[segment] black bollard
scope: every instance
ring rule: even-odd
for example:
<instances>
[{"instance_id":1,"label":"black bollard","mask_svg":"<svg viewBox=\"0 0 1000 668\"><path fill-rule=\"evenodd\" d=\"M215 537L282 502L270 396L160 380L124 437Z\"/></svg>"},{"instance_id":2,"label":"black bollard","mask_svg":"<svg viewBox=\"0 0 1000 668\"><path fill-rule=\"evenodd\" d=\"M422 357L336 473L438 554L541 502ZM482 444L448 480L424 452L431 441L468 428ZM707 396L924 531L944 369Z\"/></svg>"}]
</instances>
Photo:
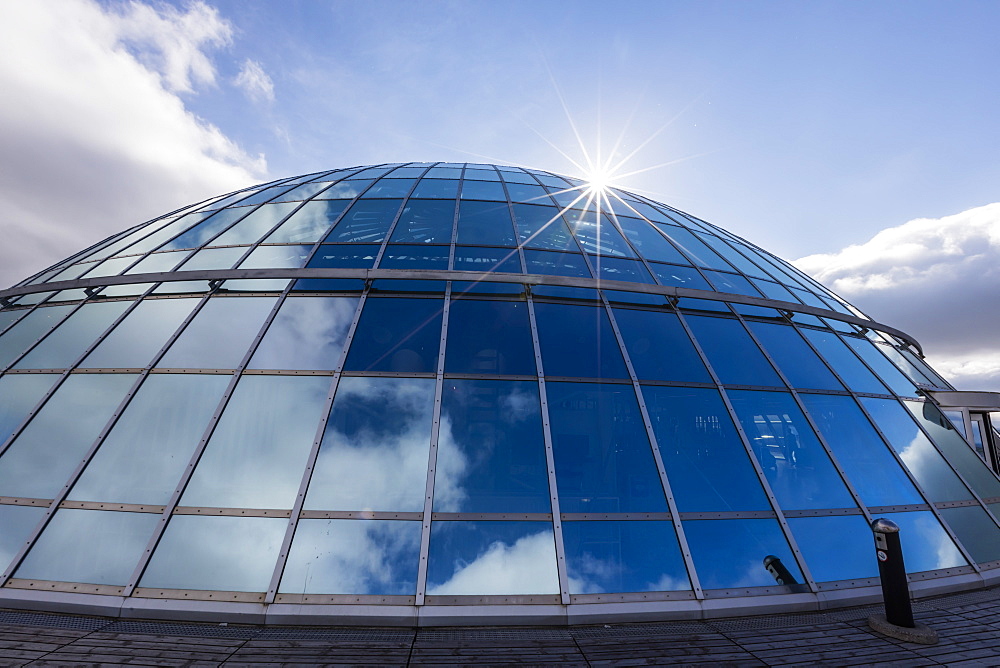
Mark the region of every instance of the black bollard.
<instances>
[{"instance_id":1,"label":"black bollard","mask_svg":"<svg viewBox=\"0 0 1000 668\"><path fill-rule=\"evenodd\" d=\"M872 520L871 526L874 536L886 617L886 621L893 625L906 628L915 628L905 568L899 534L899 527L893 522L883 518Z\"/></svg>"},{"instance_id":2,"label":"black bollard","mask_svg":"<svg viewBox=\"0 0 1000 668\"><path fill-rule=\"evenodd\" d=\"M763 559L763 564L768 571L774 578L778 584L785 585L793 585L798 584L794 577L777 556L769 555Z\"/></svg>"}]
</instances>

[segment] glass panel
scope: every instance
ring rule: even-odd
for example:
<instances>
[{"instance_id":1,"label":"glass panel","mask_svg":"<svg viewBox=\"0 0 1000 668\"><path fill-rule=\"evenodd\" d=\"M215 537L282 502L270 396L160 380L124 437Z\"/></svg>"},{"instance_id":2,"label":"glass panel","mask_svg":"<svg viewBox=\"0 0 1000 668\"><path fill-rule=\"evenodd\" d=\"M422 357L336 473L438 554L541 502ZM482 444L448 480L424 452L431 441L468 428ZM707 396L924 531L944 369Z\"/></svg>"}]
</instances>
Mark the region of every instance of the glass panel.
<instances>
[{"instance_id":1,"label":"glass panel","mask_svg":"<svg viewBox=\"0 0 1000 668\"><path fill-rule=\"evenodd\" d=\"M215 236L232 225L252 211L253 207L240 207L221 210L192 227L172 240L160 246L157 250L163 251L179 249L199 248L205 245ZM130 248L128 252L138 252Z\"/></svg>"},{"instance_id":2,"label":"glass panel","mask_svg":"<svg viewBox=\"0 0 1000 668\"><path fill-rule=\"evenodd\" d=\"M570 593L579 594L614 592L674 591L691 589L672 524L668 521L589 521L585 522L565 522L562 526Z\"/></svg>"},{"instance_id":3,"label":"glass panel","mask_svg":"<svg viewBox=\"0 0 1000 668\"><path fill-rule=\"evenodd\" d=\"M200 299L155 299L142 301L79 365L83 368L145 368Z\"/></svg>"},{"instance_id":4,"label":"glass panel","mask_svg":"<svg viewBox=\"0 0 1000 668\"><path fill-rule=\"evenodd\" d=\"M513 183L518 184L535 184L536 182L533 177L521 171L516 171L510 168L501 169L504 180L509 184Z\"/></svg>"},{"instance_id":5,"label":"glass panel","mask_svg":"<svg viewBox=\"0 0 1000 668\"><path fill-rule=\"evenodd\" d=\"M311 446L317 430L331 381L330 377L286 376L243 376L232 395L180 501L183 506L267 508L291 508L298 490Z\"/></svg>"},{"instance_id":6,"label":"glass panel","mask_svg":"<svg viewBox=\"0 0 1000 668\"><path fill-rule=\"evenodd\" d=\"M390 243L438 243L447 244L451 242L454 223L455 205L454 201L421 201L409 200L406 205L398 221L390 239Z\"/></svg>"},{"instance_id":7,"label":"glass panel","mask_svg":"<svg viewBox=\"0 0 1000 668\"><path fill-rule=\"evenodd\" d=\"M385 178L377 181L363 195L364 198L402 198L407 196L416 182L416 178Z\"/></svg>"},{"instance_id":8,"label":"glass panel","mask_svg":"<svg viewBox=\"0 0 1000 668\"><path fill-rule=\"evenodd\" d=\"M181 271L224 269L232 268L248 249L247 246L230 248L207 248L196 252L177 269Z\"/></svg>"},{"instance_id":9,"label":"glass panel","mask_svg":"<svg viewBox=\"0 0 1000 668\"><path fill-rule=\"evenodd\" d=\"M652 263L650 266L660 283L667 286L681 287L702 290L712 290L712 288L704 277L697 270L692 267L681 267L681 266Z\"/></svg>"},{"instance_id":10,"label":"glass panel","mask_svg":"<svg viewBox=\"0 0 1000 668\"><path fill-rule=\"evenodd\" d=\"M5 442L28 415L31 410L60 376L56 374L9 374L0 377L0 446Z\"/></svg>"},{"instance_id":11,"label":"glass panel","mask_svg":"<svg viewBox=\"0 0 1000 668\"><path fill-rule=\"evenodd\" d=\"M292 594L334 594L415 595L421 531L421 523L400 521L303 519L298 523L278 592Z\"/></svg>"},{"instance_id":12,"label":"glass panel","mask_svg":"<svg viewBox=\"0 0 1000 668\"><path fill-rule=\"evenodd\" d=\"M308 263L307 268L373 268L379 248L378 245L321 245Z\"/></svg>"},{"instance_id":13,"label":"glass panel","mask_svg":"<svg viewBox=\"0 0 1000 668\"><path fill-rule=\"evenodd\" d=\"M774 586L778 583L764 565L764 560L770 556L777 556L798 583L803 583L803 577L777 521L772 519L741 519L737 520L700 520L683 522L683 529L690 547L701 585L704 589L720 589L762 586Z\"/></svg>"},{"instance_id":14,"label":"glass panel","mask_svg":"<svg viewBox=\"0 0 1000 668\"><path fill-rule=\"evenodd\" d=\"M728 395L759 463L779 504L784 509L840 508L857 507L816 436L790 394L773 392L729 391Z\"/></svg>"},{"instance_id":15,"label":"glass panel","mask_svg":"<svg viewBox=\"0 0 1000 668\"><path fill-rule=\"evenodd\" d=\"M687 256L693 259L696 265L721 270L732 270L731 266L689 230L671 225L659 225L659 230L664 233L687 254Z\"/></svg>"},{"instance_id":16,"label":"glass panel","mask_svg":"<svg viewBox=\"0 0 1000 668\"><path fill-rule=\"evenodd\" d=\"M82 277L86 278L92 278L118 275L127 267L140 258L136 256L127 256L129 257L112 258L100 263ZM18 303L34 303L32 302L25 302L26 298L22 298Z\"/></svg>"},{"instance_id":17,"label":"glass panel","mask_svg":"<svg viewBox=\"0 0 1000 668\"><path fill-rule=\"evenodd\" d=\"M495 246L516 246L511 219L510 211L506 203L470 202L463 202L459 210L458 230L457 243L464 244ZM484 185L494 185L485 182Z\"/></svg>"},{"instance_id":18,"label":"glass panel","mask_svg":"<svg viewBox=\"0 0 1000 668\"><path fill-rule=\"evenodd\" d=\"M419 182L411 195L411 198L432 198L449 200L453 200L457 197L458 183L457 178L460 172L455 169L452 175L457 179L432 179L424 178ZM434 175L432 170L427 174Z\"/></svg>"},{"instance_id":19,"label":"glass panel","mask_svg":"<svg viewBox=\"0 0 1000 668\"><path fill-rule=\"evenodd\" d=\"M651 225L644 221L628 217L619 217L618 222L625 234L641 256L649 260L681 264L688 264L688 260L663 236Z\"/></svg>"},{"instance_id":20,"label":"glass panel","mask_svg":"<svg viewBox=\"0 0 1000 668\"><path fill-rule=\"evenodd\" d=\"M158 364L161 368L207 368L232 369L238 366L266 317L275 303L275 297L215 298L210 299L170 347Z\"/></svg>"},{"instance_id":21,"label":"glass panel","mask_svg":"<svg viewBox=\"0 0 1000 668\"><path fill-rule=\"evenodd\" d=\"M904 472L853 399L844 396L801 394L800 398L816 424L835 458L865 505L870 507L924 503Z\"/></svg>"},{"instance_id":22,"label":"glass panel","mask_svg":"<svg viewBox=\"0 0 1000 668\"><path fill-rule=\"evenodd\" d=\"M14 368L42 368L49 369L69 367L125 310L131 302L117 301L115 302L93 303L84 304L18 362Z\"/></svg>"},{"instance_id":23,"label":"glass panel","mask_svg":"<svg viewBox=\"0 0 1000 668\"><path fill-rule=\"evenodd\" d=\"M429 379L362 377L343 377L340 382L325 431L305 502L306 509L350 510L419 511L423 509L433 411L435 380Z\"/></svg>"},{"instance_id":24,"label":"glass panel","mask_svg":"<svg viewBox=\"0 0 1000 668\"><path fill-rule=\"evenodd\" d=\"M806 328L802 331L828 363L847 384L853 391L880 394L889 394L888 390L881 384L868 368L864 366L836 334L826 331L820 331Z\"/></svg>"},{"instance_id":25,"label":"glass panel","mask_svg":"<svg viewBox=\"0 0 1000 668\"><path fill-rule=\"evenodd\" d=\"M18 309L20 310L0 311L0 332L4 331L5 329L20 317L28 313L28 310L24 309Z\"/></svg>"},{"instance_id":26,"label":"glass panel","mask_svg":"<svg viewBox=\"0 0 1000 668\"><path fill-rule=\"evenodd\" d=\"M366 301L345 365L345 370L417 372L434 372L437 367L437 359L441 336L442 301L438 299L372 298Z\"/></svg>"},{"instance_id":27,"label":"glass panel","mask_svg":"<svg viewBox=\"0 0 1000 668\"><path fill-rule=\"evenodd\" d=\"M264 243L314 243L329 230L338 217L345 209L348 203L343 200L338 201L316 201L306 203L265 239Z\"/></svg>"},{"instance_id":28,"label":"glass panel","mask_svg":"<svg viewBox=\"0 0 1000 668\"><path fill-rule=\"evenodd\" d=\"M799 518L787 518L788 524L805 561L814 579L819 582L866 578L875 578L879 576L877 562L873 554L874 550L872 532L863 515Z\"/></svg>"},{"instance_id":29,"label":"glass panel","mask_svg":"<svg viewBox=\"0 0 1000 668\"><path fill-rule=\"evenodd\" d=\"M791 326L749 321L748 326L787 378L792 387L834 390L843 390L843 387L813 350Z\"/></svg>"},{"instance_id":30,"label":"glass panel","mask_svg":"<svg viewBox=\"0 0 1000 668\"><path fill-rule=\"evenodd\" d=\"M427 595L512 595L559 594L559 589L553 529L550 523L530 522L445 522L437 521L432 523L428 562Z\"/></svg>"},{"instance_id":31,"label":"glass panel","mask_svg":"<svg viewBox=\"0 0 1000 668\"><path fill-rule=\"evenodd\" d=\"M531 381L445 380L444 385L441 424L437 459L434 510L440 512L551 512L543 435L537 383Z\"/></svg>"},{"instance_id":32,"label":"glass panel","mask_svg":"<svg viewBox=\"0 0 1000 668\"><path fill-rule=\"evenodd\" d=\"M281 196L275 198L274 202L289 202L307 200L328 186L328 182L318 182L314 183L306 183L295 188Z\"/></svg>"},{"instance_id":33,"label":"glass panel","mask_svg":"<svg viewBox=\"0 0 1000 668\"><path fill-rule=\"evenodd\" d=\"M508 193L512 202L531 203L550 204L551 202L544 188L538 185L520 184L507 182L507 187Z\"/></svg>"},{"instance_id":34,"label":"glass panel","mask_svg":"<svg viewBox=\"0 0 1000 668\"><path fill-rule=\"evenodd\" d=\"M971 499L972 495L913 420L911 416L895 399L860 398L861 402L892 447L932 502L939 502Z\"/></svg>"},{"instance_id":35,"label":"glass panel","mask_svg":"<svg viewBox=\"0 0 1000 668\"><path fill-rule=\"evenodd\" d=\"M977 563L983 563L1000 560L1000 530L987 512L978 506L972 506L940 509L941 518L947 523L963 545Z\"/></svg>"},{"instance_id":36,"label":"glass panel","mask_svg":"<svg viewBox=\"0 0 1000 668\"><path fill-rule=\"evenodd\" d=\"M472 181L469 173L467 171L465 180L462 187L461 198L464 200L488 200L493 201L506 202L506 194L501 184L496 182L486 181Z\"/></svg>"},{"instance_id":37,"label":"glass panel","mask_svg":"<svg viewBox=\"0 0 1000 668\"><path fill-rule=\"evenodd\" d=\"M470 168L466 169L464 175L466 180L474 179L479 180L486 180L499 181L500 178L496 171L494 171L491 166L489 169L474 169Z\"/></svg>"},{"instance_id":38,"label":"glass panel","mask_svg":"<svg viewBox=\"0 0 1000 668\"><path fill-rule=\"evenodd\" d=\"M535 303L535 310L541 354L545 367L545 374L549 376L611 378L627 378L628 374L615 336L604 308L584 306L544 303Z\"/></svg>"},{"instance_id":39,"label":"glass panel","mask_svg":"<svg viewBox=\"0 0 1000 668\"><path fill-rule=\"evenodd\" d=\"M746 278L729 273L705 270L704 274L713 284L717 291L721 292L744 295L755 297L761 297L761 293Z\"/></svg>"},{"instance_id":40,"label":"glass panel","mask_svg":"<svg viewBox=\"0 0 1000 668\"><path fill-rule=\"evenodd\" d=\"M278 204L266 204L258 208L211 242L212 246L224 246L252 244L260 239L301 204L297 202Z\"/></svg>"},{"instance_id":41,"label":"glass panel","mask_svg":"<svg viewBox=\"0 0 1000 668\"><path fill-rule=\"evenodd\" d=\"M55 514L15 573L15 578L114 585L126 585L159 521L159 514L101 511L61 508Z\"/></svg>"},{"instance_id":42,"label":"glass panel","mask_svg":"<svg viewBox=\"0 0 1000 668\"><path fill-rule=\"evenodd\" d=\"M255 369L297 369L334 370L341 358L345 340L356 311L358 297L289 297L284 301L247 367Z\"/></svg>"},{"instance_id":43,"label":"glass panel","mask_svg":"<svg viewBox=\"0 0 1000 668\"><path fill-rule=\"evenodd\" d=\"M409 269L448 270L449 247L442 245L390 245L386 248L378 268Z\"/></svg>"},{"instance_id":44,"label":"glass panel","mask_svg":"<svg viewBox=\"0 0 1000 668\"><path fill-rule=\"evenodd\" d=\"M304 265L311 251L312 246L304 245L296 245L292 246L259 246L240 264L239 269L258 268L299 268Z\"/></svg>"},{"instance_id":45,"label":"glass panel","mask_svg":"<svg viewBox=\"0 0 1000 668\"><path fill-rule=\"evenodd\" d=\"M900 529L899 533L907 573L912 573L967 565L966 561L934 515L928 511L889 513L880 516L896 523Z\"/></svg>"},{"instance_id":46,"label":"glass panel","mask_svg":"<svg viewBox=\"0 0 1000 668\"><path fill-rule=\"evenodd\" d=\"M520 243L526 247L579 252L579 249L563 219L559 214L559 209L553 207L535 206L520 204L514 204L513 209L518 228Z\"/></svg>"},{"instance_id":47,"label":"glass panel","mask_svg":"<svg viewBox=\"0 0 1000 668\"><path fill-rule=\"evenodd\" d=\"M568 383L547 383L546 388L561 512L656 512L668 509L633 389L630 385Z\"/></svg>"},{"instance_id":48,"label":"glass panel","mask_svg":"<svg viewBox=\"0 0 1000 668\"><path fill-rule=\"evenodd\" d=\"M591 273L583 256L577 254L530 250L524 250L524 256L528 274L536 274L591 278Z\"/></svg>"},{"instance_id":49,"label":"glass panel","mask_svg":"<svg viewBox=\"0 0 1000 668\"><path fill-rule=\"evenodd\" d=\"M1000 483L996 476L978 456L937 407L929 403L905 402L903 403L926 431L942 453L977 494L982 498L991 498L1000 496Z\"/></svg>"},{"instance_id":50,"label":"glass panel","mask_svg":"<svg viewBox=\"0 0 1000 668\"><path fill-rule=\"evenodd\" d=\"M153 253L147 256L129 268L124 274L127 275L134 275L138 274L168 272L174 270L180 263L193 253L189 250L182 251L162 252Z\"/></svg>"},{"instance_id":51,"label":"glass panel","mask_svg":"<svg viewBox=\"0 0 1000 668\"><path fill-rule=\"evenodd\" d=\"M522 273L519 255L516 249L501 248L463 247L459 246L455 248L454 269L467 271L488 272Z\"/></svg>"},{"instance_id":52,"label":"glass panel","mask_svg":"<svg viewBox=\"0 0 1000 668\"><path fill-rule=\"evenodd\" d=\"M582 212L574 210L564 215L578 240L586 252L605 255L634 258L635 254L618 231L607 217L602 215L598 224L596 214L592 211Z\"/></svg>"},{"instance_id":53,"label":"glass panel","mask_svg":"<svg viewBox=\"0 0 1000 668\"><path fill-rule=\"evenodd\" d=\"M729 319L699 316L687 316L686 320L721 383L728 385L747 385L784 387L784 385L760 350L748 334L739 321Z\"/></svg>"},{"instance_id":54,"label":"glass panel","mask_svg":"<svg viewBox=\"0 0 1000 668\"><path fill-rule=\"evenodd\" d=\"M12 505L0 505L0 525L3 529L0 533L0 571L6 572L7 566L23 546L36 526L46 513L46 509L41 507L16 506Z\"/></svg>"},{"instance_id":55,"label":"glass panel","mask_svg":"<svg viewBox=\"0 0 1000 668\"><path fill-rule=\"evenodd\" d=\"M670 312L640 310L616 308L612 311L637 377L643 380L655 380L712 383L711 378L676 315Z\"/></svg>"},{"instance_id":56,"label":"glass panel","mask_svg":"<svg viewBox=\"0 0 1000 668\"><path fill-rule=\"evenodd\" d=\"M596 256L591 260L600 278L607 280L625 281L651 284L655 282L649 272L640 261L600 256Z\"/></svg>"},{"instance_id":57,"label":"glass panel","mask_svg":"<svg viewBox=\"0 0 1000 668\"><path fill-rule=\"evenodd\" d=\"M324 242L378 243L383 240L400 208L401 200L359 200L344 214L340 221L326 237Z\"/></svg>"},{"instance_id":58,"label":"glass panel","mask_svg":"<svg viewBox=\"0 0 1000 668\"><path fill-rule=\"evenodd\" d=\"M102 289L100 293L101 297L136 296L143 294L155 285L155 283L132 283L134 284L114 285L108 286Z\"/></svg>"},{"instance_id":59,"label":"glass panel","mask_svg":"<svg viewBox=\"0 0 1000 668\"><path fill-rule=\"evenodd\" d=\"M355 198L374 182L372 180L360 179L343 181L335 184L331 187L316 196L315 199L330 200L350 200Z\"/></svg>"},{"instance_id":60,"label":"glass panel","mask_svg":"<svg viewBox=\"0 0 1000 668\"><path fill-rule=\"evenodd\" d=\"M445 367L445 372L506 375L536 375L535 362L526 302L519 301L483 301L463 299L453 301L450 309Z\"/></svg>"},{"instance_id":61,"label":"glass panel","mask_svg":"<svg viewBox=\"0 0 1000 668\"><path fill-rule=\"evenodd\" d=\"M0 336L0 368L6 367L29 346L57 324L76 307L70 305L37 308L24 317Z\"/></svg>"},{"instance_id":62,"label":"glass panel","mask_svg":"<svg viewBox=\"0 0 1000 668\"><path fill-rule=\"evenodd\" d=\"M797 303L798 301L793 293L785 287L773 282L764 280L755 280L751 281L766 297L777 300Z\"/></svg>"},{"instance_id":63,"label":"glass panel","mask_svg":"<svg viewBox=\"0 0 1000 668\"><path fill-rule=\"evenodd\" d=\"M231 378L226 375L196 375L155 374L148 376L67 497L76 500L161 505L167 503L208 424L209 420Z\"/></svg>"},{"instance_id":64,"label":"glass panel","mask_svg":"<svg viewBox=\"0 0 1000 668\"><path fill-rule=\"evenodd\" d=\"M696 236L729 262L741 273L760 278L768 278L767 274L727 243L720 238L712 234L697 234Z\"/></svg>"},{"instance_id":65,"label":"glass panel","mask_svg":"<svg viewBox=\"0 0 1000 668\"><path fill-rule=\"evenodd\" d=\"M843 338L865 362L886 382L893 392L901 396L921 397L916 387L905 375L882 354L878 352L879 347L865 339L848 336Z\"/></svg>"},{"instance_id":66,"label":"glass panel","mask_svg":"<svg viewBox=\"0 0 1000 668\"><path fill-rule=\"evenodd\" d=\"M0 458L0 495L18 497L49 499L54 497L96 438L137 377L123 374L74 374L67 378Z\"/></svg>"},{"instance_id":67,"label":"glass panel","mask_svg":"<svg viewBox=\"0 0 1000 668\"><path fill-rule=\"evenodd\" d=\"M232 591L265 591L269 584L288 522L287 518L173 515L161 540L139 584L143 587Z\"/></svg>"}]
</instances>

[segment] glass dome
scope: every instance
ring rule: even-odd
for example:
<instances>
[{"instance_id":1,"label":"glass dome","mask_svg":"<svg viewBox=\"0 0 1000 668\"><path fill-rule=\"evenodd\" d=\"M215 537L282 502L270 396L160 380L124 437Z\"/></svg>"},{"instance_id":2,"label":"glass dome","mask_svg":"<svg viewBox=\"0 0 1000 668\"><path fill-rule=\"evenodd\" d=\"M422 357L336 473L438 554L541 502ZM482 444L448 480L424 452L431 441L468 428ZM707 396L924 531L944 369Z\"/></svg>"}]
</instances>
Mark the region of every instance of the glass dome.
<instances>
[{"instance_id":1,"label":"glass dome","mask_svg":"<svg viewBox=\"0 0 1000 668\"><path fill-rule=\"evenodd\" d=\"M611 187L595 198L582 181L541 171L481 164L408 163L342 169L271 182L190 206L120 233L0 293L0 606L98 610L123 615L325 622L379 618L388 623L566 622L808 608L871 601L878 588L870 520L884 516L899 524L913 587L930 591L982 586L1000 573L1000 482L931 397L952 388L924 363L918 344L903 332L871 320L794 267L725 230L647 198Z\"/></svg>"}]
</instances>

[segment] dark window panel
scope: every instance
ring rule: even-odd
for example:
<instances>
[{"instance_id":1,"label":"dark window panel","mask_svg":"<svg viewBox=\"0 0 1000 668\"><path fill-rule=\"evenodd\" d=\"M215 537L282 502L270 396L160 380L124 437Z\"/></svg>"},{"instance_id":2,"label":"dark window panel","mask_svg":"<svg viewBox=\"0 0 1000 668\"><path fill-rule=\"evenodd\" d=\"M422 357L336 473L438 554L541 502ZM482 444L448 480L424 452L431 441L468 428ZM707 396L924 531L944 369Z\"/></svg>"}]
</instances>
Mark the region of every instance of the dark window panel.
<instances>
[{"instance_id":1,"label":"dark window panel","mask_svg":"<svg viewBox=\"0 0 1000 668\"><path fill-rule=\"evenodd\" d=\"M377 245L329 244L322 244L307 264L307 268L373 268L379 248Z\"/></svg>"},{"instance_id":2,"label":"dark window panel","mask_svg":"<svg viewBox=\"0 0 1000 668\"><path fill-rule=\"evenodd\" d=\"M791 518L787 521L801 553L814 579L821 582L879 577L877 562L872 555L872 532L863 515Z\"/></svg>"},{"instance_id":3,"label":"dark window panel","mask_svg":"<svg viewBox=\"0 0 1000 668\"><path fill-rule=\"evenodd\" d=\"M463 201L460 206L459 213L457 243L471 245L502 246L517 246L515 239L511 220L510 211L506 203L468 202Z\"/></svg>"},{"instance_id":4,"label":"dark window panel","mask_svg":"<svg viewBox=\"0 0 1000 668\"><path fill-rule=\"evenodd\" d=\"M712 291L712 287L698 271L692 267L687 267L655 263L650 263L650 267L662 285Z\"/></svg>"},{"instance_id":5,"label":"dark window panel","mask_svg":"<svg viewBox=\"0 0 1000 668\"><path fill-rule=\"evenodd\" d=\"M678 264L689 264L687 259L661 234L648 222L628 217L619 217L618 222L631 243L645 259L652 261L659 261Z\"/></svg>"},{"instance_id":6,"label":"dark window panel","mask_svg":"<svg viewBox=\"0 0 1000 668\"><path fill-rule=\"evenodd\" d=\"M557 208L531 205L515 204L513 209L517 224L521 244L528 248L533 248L579 252L579 249Z\"/></svg>"},{"instance_id":7,"label":"dark window panel","mask_svg":"<svg viewBox=\"0 0 1000 668\"><path fill-rule=\"evenodd\" d=\"M795 329L786 325L749 321L748 326L787 378L792 387L799 388L838 390L843 391L843 387L823 362L805 342Z\"/></svg>"},{"instance_id":8,"label":"dark window panel","mask_svg":"<svg viewBox=\"0 0 1000 668\"><path fill-rule=\"evenodd\" d=\"M436 370L441 333L442 302L438 299L371 298L366 303L345 364L345 370L368 371L432 372Z\"/></svg>"},{"instance_id":9,"label":"dark window panel","mask_svg":"<svg viewBox=\"0 0 1000 668\"><path fill-rule=\"evenodd\" d=\"M672 525L669 521L590 521L588 522L563 522L563 533L571 594L586 594L614 592L681 591L691 587Z\"/></svg>"},{"instance_id":10,"label":"dark window panel","mask_svg":"<svg viewBox=\"0 0 1000 668\"><path fill-rule=\"evenodd\" d=\"M606 312L603 308L586 306L544 303L535 303L535 309L541 353L547 376L606 378L628 378L623 358Z\"/></svg>"},{"instance_id":11,"label":"dark window panel","mask_svg":"<svg viewBox=\"0 0 1000 668\"><path fill-rule=\"evenodd\" d=\"M522 273L520 259L516 249L502 248L466 247L455 246L454 270L485 272Z\"/></svg>"},{"instance_id":12,"label":"dark window panel","mask_svg":"<svg viewBox=\"0 0 1000 668\"><path fill-rule=\"evenodd\" d=\"M444 245L414 245L395 244L387 246L379 264L379 268L386 269L408 269L447 270L449 259L449 247Z\"/></svg>"},{"instance_id":13,"label":"dark window panel","mask_svg":"<svg viewBox=\"0 0 1000 668\"><path fill-rule=\"evenodd\" d=\"M880 394L889 394L888 390L883 386L867 367L856 357L839 336L831 332L806 328L801 330L826 361L848 385L853 391Z\"/></svg>"},{"instance_id":14,"label":"dark window panel","mask_svg":"<svg viewBox=\"0 0 1000 668\"><path fill-rule=\"evenodd\" d=\"M614 227L606 215L602 215L599 223L595 211L580 211L572 210L564 214L570 226L585 252L608 256L634 258L635 254L618 231Z\"/></svg>"},{"instance_id":15,"label":"dark window panel","mask_svg":"<svg viewBox=\"0 0 1000 668\"><path fill-rule=\"evenodd\" d=\"M462 184L461 199L466 200L486 200L506 203L507 197L503 187L500 183L493 181L472 181L467 173L466 179Z\"/></svg>"},{"instance_id":16,"label":"dark window panel","mask_svg":"<svg viewBox=\"0 0 1000 668\"><path fill-rule=\"evenodd\" d=\"M964 566L967 562L934 515L929 510L916 512L886 513L881 516L894 522L901 528L899 534L907 572L911 573Z\"/></svg>"},{"instance_id":17,"label":"dark window panel","mask_svg":"<svg viewBox=\"0 0 1000 668\"><path fill-rule=\"evenodd\" d=\"M465 373L509 375L535 375L536 371L526 303L503 301L483 301L462 299L452 302L450 310L447 349L445 359L445 371L451 373Z\"/></svg>"},{"instance_id":18,"label":"dark window panel","mask_svg":"<svg viewBox=\"0 0 1000 668\"><path fill-rule=\"evenodd\" d=\"M563 253L547 251L529 250L525 249L524 253L525 263L527 268L526 273L548 275L590 278L591 273L582 255L571 253Z\"/></svg>"},{"instance_id":19,"label":"dark window panel","mask_svg":"<svg viewBox=\"0 0 1000 668\"><path fill-rule=\"evenodd\" d=\"M683 521L683 527L701 584L704 589L727 589L777 585L776 581L764 565L764 559L770 556L777 556L799 584L804 581L800 570L777 521L772 519L739 519L735 520L705 520Z\"/></svg>"},{"instance_id":20,"label":"dark window panel","mask_svg":"<svg viewBox=\"0 0 1000 668\"><path fill-rule=\"evenodd\" d=\"M722 383L728 385L751 385L785 387L767 360L739 322L735 320L700 316L688 316L687 321L697 341L705 353L710 364Z\"/></svg>"},{"instance_id":21,"label":"dark window panel","mask_svg":"<svg viewBox=\"0 0 1000 668\"><path fill-rule=\"evenodd\" d=\"M650 284L655 283L646 268L641 261L613 257L595 256L591 260L599 277L606 280L614 280Z\"/></svg>"},{"instance_id":22,"label":"dark window panel","mask_svg":"<svg viewBox=\"0 0 1000 668\"><path fill-rule=\"evenodd\" d=\"M444 179L424 178L420 180L411 195L411 198L442 199L453 200L457 197L458 185L457 177L460 175L457 169L453 179ZM432 169L428 176L437 176Z\"/></svg>"},{"instance_id":23,"label":"dark window panel","mask_svg":"<svg viewBox=\"0 0 1000 668\"><path fill-rule=\"evenodd\" d=\"M388 231L401 205L401 200L361 200L354 203L323 241L327 243L365 243L372 244L381 242Z\"/></svg>"},{"instance_id":24,"label":"dark window panel","mask_svg":"<svg viewBox=\"0 0 1000 668\"><path fill-rule=\"evenodd\" d=\"M614 313L615 319L630 357L635 373L640 380L657 380L687 382L713 382L676 315L670 312L637 310L615 308Z\"/></svg>"},{"instance_id":25,"label":"dark window panel","mask_svg":"<svg viewBox=\"0 0 1000 668\"><path fill-rule=\"evenodd\" d=\"M402 198L407 196L417 180L413 178L384 178L374 183L362 196L363 199L376 198Z\"/></svg>"},{"instance_id":26,"label":"dark window panel","mask_svg":"<svg viewBox=\"0 0 1000 668\"><path fill-rule=\"evenodd\" d=\"M454 223L455 201L423 201L410 199L405 206L391 237L390 243L432 243L447 244L451 242Z\"/></svg>"}]
</instances>

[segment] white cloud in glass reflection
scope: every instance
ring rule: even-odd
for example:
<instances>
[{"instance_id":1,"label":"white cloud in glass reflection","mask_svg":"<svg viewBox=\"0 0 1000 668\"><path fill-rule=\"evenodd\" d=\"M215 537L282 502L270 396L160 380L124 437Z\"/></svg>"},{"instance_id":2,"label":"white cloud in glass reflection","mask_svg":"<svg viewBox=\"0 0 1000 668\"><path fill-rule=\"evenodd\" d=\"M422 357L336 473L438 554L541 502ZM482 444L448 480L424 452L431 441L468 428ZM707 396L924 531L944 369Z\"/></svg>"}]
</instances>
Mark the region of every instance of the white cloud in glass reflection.
<instances>
[{"instance_id":1,"label":"white cloud in glass reflection","mask_svg":"<svg viewBox=\"0 0 1000 668\"><path fill-rule=\"evenodd\" d=\"M250 367L257 369L305 369L328 370L335 367L339 359L346 336L357 306L357 298L291 297L284 302L251 361Z\"/></svg>"},{"instance_id":2,"label":"white cloud in glass reflection","mask_svg":"<svg viewBox=\"0 0 1000 668\"><path fill-rule=\"evenodd\" d=\"M342 208L330 209L331 203L323 201L308 202L298 210L265 240L268 243L297 243L314 242L330 227L331 221Z\"/></svg>"},{"instance_id":3,"label":"white cloud in glass reflection","mask_svg":"<svg viewBox=\"0 0 1000 668\"><path fill-rule=\"evenodd\" d=\"M460 595L464 594L485 595L493 594L518 595L559 593L553 533L550 529L518 538L512 546L502 541L493 542L469 564L455 560L453 575L445 582L429 584L427 593L431 595Z\"/></svg>"}]
</instances>

